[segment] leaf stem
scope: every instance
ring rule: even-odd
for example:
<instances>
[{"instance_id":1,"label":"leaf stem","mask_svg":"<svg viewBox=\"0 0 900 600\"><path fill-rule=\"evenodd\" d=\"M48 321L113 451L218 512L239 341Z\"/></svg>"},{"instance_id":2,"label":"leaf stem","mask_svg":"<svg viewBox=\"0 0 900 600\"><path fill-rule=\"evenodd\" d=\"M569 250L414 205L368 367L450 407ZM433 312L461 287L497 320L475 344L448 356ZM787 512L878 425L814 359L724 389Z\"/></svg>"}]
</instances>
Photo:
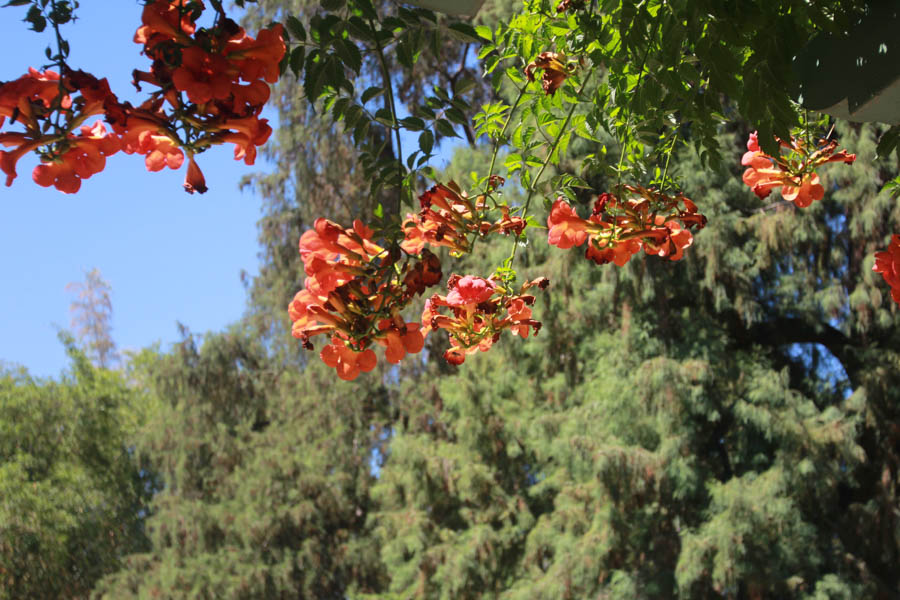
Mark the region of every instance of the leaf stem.
<instances>
[{"instance_id":1,"label":"leaf stem","mask_svg":"<svg viewBox=\"0 0 900 600\"><path fill-rule=\"evenodd\" d=\"M404 172L402 146L400 132L390 74L384 55L383 48L376 28L372 20L368 18L368 23L372 33L381 67L383 80L386 92L386 97L391 115L392 125L390 128L394 133L396 138L398 174L398 193L395 207L390 207L385 212L385 218L389 215L399 215L401 207L403 187L403 178Z\"/></svg>"},{"instance_id":2,"label":"leaf stem","mask_svg":"<svg viewBox=\"0 0 900 600\"><path fill-rule=\"evenodd\" d=\"M554 153L563 135L566 134L568 125L579 103L573 102L561 127L549 150L545 159L540 169L535 177L532 181L524 204L520 214L523 218L527 218L528 211L532 199L537 189L541 177L549 164ZM593 65L586 75L581 85L577 91L575 96L580 96L584 90L594 71ZM515 257L518 245L518 237L517 235L509 258L510 265Z\"/></svg>"},{"instance_id":3,"label":"leaf stem","mask_svg":"<svg viewBox=\"0 0 900 600\"><path fill-rule=\"evenodd\" d=\"M515 111L525 94L525 86L519 89L519 94L511 107L505 123L493 145L492 155L488 171L488 178L485 184L485 193L487 193L491 177L494 173L494 169L500 146L511 121Z\"/></svg>"},{"instance_id":4,"label":"leaf stem","mask_svg":"<svg viewBox=\"0 0 900 600\"><path fill-rule=\"evenodd\" d=\"M679 132L679 128L676 128L667 156L663 173L662 178L660 184L660 192L664 191L666 183L669 166L671 157L674 152L678 137Z\"/></svg>"}]
</instances>

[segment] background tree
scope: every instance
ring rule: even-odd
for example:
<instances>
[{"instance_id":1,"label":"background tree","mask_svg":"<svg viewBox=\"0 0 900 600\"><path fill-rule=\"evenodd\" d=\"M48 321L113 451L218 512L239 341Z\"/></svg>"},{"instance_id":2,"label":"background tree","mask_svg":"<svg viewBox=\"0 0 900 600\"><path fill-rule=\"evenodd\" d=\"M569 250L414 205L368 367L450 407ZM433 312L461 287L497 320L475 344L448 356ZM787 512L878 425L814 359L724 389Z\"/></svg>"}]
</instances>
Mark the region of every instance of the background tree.
<instances>
[{"instance_id":1,"label":"background tree","mask_svg":"<svg viewBox=\"0 0 900 600\"><path fill-rule=\"evenodd\" d=\"M127 566L101 583L95 593L102 598L185 597L218 598L345 598L348 590L371 591L380 588L386 576L381 567L374 539L367 533L366 518L371 503L368 492L373 480L370 463L375 435L368 424L383 392L375 389L334 387L322 366L310 367L301 373L270 361L260 343L235 326L231 331L207 336L201 345L190 334L170 355L147 351L136 362L157 410L138 437L137 451L146 457L165 483L154 497L146 526L152 547L146 552L129 557Z\"/></svg>"},{"instance_id":2,"label":"background tree","mask_svg":"<svg viewBox=\"0 0 900 600\"><path fill-rule=\"evenodd\" d=\"M0 376L0 599L87 598L98 578L118 568L124 555L146 548L142 517L151 491L146 473L126 446L136 424L141 395L129 388L122 374L94 367L69 339L63 338L72 362L71 372L58 381L33 379L23 370L5 369Z\"/></svg>"},{"instance_id":3,"label":"background tree","mask_svg":"<svg viewBox=\"0 0 900 600\"><path fill-rule=\"evenodd\" d=\"M117 364L120 359L112 335L112 319L113 311L111 299L111 287L96 267L85 273L85 282L73 282L66 285L66 290L76 296L70 304L71 326L78 340L82 343L85 352L100 368L109 368Z\"/></svg>"}]
</instances>

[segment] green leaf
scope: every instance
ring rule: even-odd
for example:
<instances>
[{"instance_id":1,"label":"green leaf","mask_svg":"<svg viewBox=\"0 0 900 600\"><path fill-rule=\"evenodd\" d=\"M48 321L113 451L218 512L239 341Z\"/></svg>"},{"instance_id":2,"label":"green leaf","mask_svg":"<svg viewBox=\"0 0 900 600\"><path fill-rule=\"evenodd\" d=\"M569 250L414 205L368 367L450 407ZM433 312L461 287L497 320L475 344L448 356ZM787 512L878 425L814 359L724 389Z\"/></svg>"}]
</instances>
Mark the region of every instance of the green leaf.
<instances>
[{"instance_id":1,"label":"green leaf","mask_svg":"<svg viewBox=\"0 0 900 600\"><path fill-rule=\"evenodd\" d=\"M362 57L360 52L356 45L349 41L342 39L337 39L334 45L336 52L346 66L353 70L358 76L362 66Z\"/></svg>"},{"instance_id":2,"label":"green leaf","mask_svg":"<svg viewBox=\"0 0 900 600\"><path fill-rule=\"evenodd\" d=\"M416 150L407 157L407 161L406 162L408 170L412 170L417 157L420 151L421 150Z\"/></svg>"},{"instance_id":3,"label":"green leaf","mask_svg":"<svg viewBox=\"0 0 900 600\"><path fill-rule=\"evenodd\" d=\"M289 65L294 75L298 77L303 69L303 65L305 57L305 46L296 46L291 52Z\"/></svg>"},{"instance_id":4,"label":"green leaf","mask_svg":"<svg viewBox=\"0 0 900 600\"><path fill-rule=\"evenodd\" d=\"M358 147L363 140L364 140L370 126L370 121L367 119L361 119L354 128L353 135L354 142Z\"/></svg>"},{"instance_id":5,"label":"green leaf","mask_svg":"<svg viewBox=\"0 0 900 600\"><path fill-rule=\"evenodd\" d=\"M396 126L395 125L393 118L389 109L385 108L381 108L376 112L374 116L376 121L385 125L392 128Z\"/></svg>"},{"instance_id":6,"label":"green leaf","mask_svg":"<svg viewBox=\"0 0 900 600\"><path fill-rule=\"evenodd\" d=\"M378 15L374 8L371 0L353 0L353 6L362 12L364 18L374 21L378 21Z\"/></svg>"},{"instance_id":7,"label":"green leaf","mask_svg":"<svg viewBox=\"0 0 900 600\"><path fill-rule=\"evenodd\" d=\"M900 141L900 125L894 125L883 134L879 140L876 149L876 156L880 158L889 156L891 152L895 149Z\"/></svg>"},{"instance_id":8,"label":"green leaf","mask_svg":"<svg viewBox=\"0 0 900 600\"><path fill-rule=\"evenodd\" d=\"M286 26L290 34L295 38L301 41L306 41L306 31L301 21L295 16L291 15L286 20Z\"/></svg>"},{"instance_id":9,"label":"green leaf","mask_svg":"<svg viewBox=\"0 0 900 600\"><path fill-rule=\"evenodd\" d=\"M455 94L458 95L464 94L475 87L477 83L475 79L469 75L467 73L462 79L455 84L454 89Z\"/></svg>"},{"instance_id":10,"label":"green leaf","mask_svg":"<svg viewBox=\"0 0 900 600\"><path fill-rule=\"evenodd\" d=\"M344 115L345 127L350 128L356 126L357 122L363 116L364 112L362 108L359 105L353 104L344 109Z\"/></svg>"},{"instance_id":11,"label":"green leaf","mask_svg":"<svg viewBox=\"0 0 900 600\"><path fill-rule=\"evenodd\" d=\"M376 97L384 92L384 88L376 86L373 86L366 89L363 93L361 97L361 102L364 104L370 100Z\"/></svg>"},{"instance_id":12,"label":"green leaf","mask_svg":"<svg viewBox=\"0 0 900 600\"><path fill-rule=\"evenodd\" d=\"M345 97L339 97L334 103L331 110L332 112L332 117L334 121L339 120L343 115L348 106L352 99Z\"/></svg>"},{"instance_id":13,"label":"green leaf","mask_svg":"<svg viewBox=\"0 0 900 600\"><path fill-rule=\"evenodd\" d=\"M307 56L303 86L306 97L310 102L315 102L318 98L325 84L326 76L326 63L312 61L313 53Z\"/></svg>"},{"instance_id":14,"label":"green leaf","mask_svg":"<svg viewBox=\"0 0 900 600\"><path fill-rule=\"evenodd\" d=\"M435 122L436 131L441 135L445 137L459 137L448 120L444 119L440 119Z\"/></svg>"},{"instance_id":15,"label":"green leaf","mask_svg":"<svg viewBox=\"0 0 900 600\"><path fill-rule=\"evenodd\" d=\"M424 154L430 154L433 148L434 144L434 135L431 130L424 130L420 135L418 140L419 146L421 150Z\"/></svg>"},{"instance_id":16,"label":"green leaf","mask_svg":"<svg viewBox=\"0 0 900 600\"><path fill-rule=\"evenodd\" d=\"M425 127L425 122L421 119L413 116L400 119L400 124L405 128L412 131L422 131Z\"/></svg>"},{"instance_id":17,"label":"green leaf","mask_svg":"<svg viewBox=\"0 0 900 600\"><path fill-rule=\"evenodd\" d=\"M485 40L489 41L493 41L493 33L490 27L483 25L479 25L475 27L476 36L477 35Z\"/></svg>"},{"instance_id":18,"label":"green leaf","mask_svg":"<svg viewBox=\"0 0 900 600\"><path fill-rule=\"evenodd\" d=\"M465 126L469 124L469 120L463 112L456 108L451 107L445 111L445 115L452 121L456 123Z\"/></svg>"}]
</instances>

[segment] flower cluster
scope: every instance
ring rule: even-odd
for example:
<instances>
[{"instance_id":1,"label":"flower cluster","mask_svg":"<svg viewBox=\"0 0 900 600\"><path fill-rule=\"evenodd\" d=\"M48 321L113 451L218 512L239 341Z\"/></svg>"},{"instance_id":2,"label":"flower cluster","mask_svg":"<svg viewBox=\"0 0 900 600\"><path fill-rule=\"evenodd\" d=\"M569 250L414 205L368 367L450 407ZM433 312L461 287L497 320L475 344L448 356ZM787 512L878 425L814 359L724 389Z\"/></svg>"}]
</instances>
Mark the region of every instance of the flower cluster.
<instances>
[{"instance_id":1,"label":"flower cluster","mask_svg":"<svg viewBox=\"0 0 900 600\"><path fill-rule=\"evenodd\" d=\"M234 157L252 165L259 147L266 142L272 131L265 119L258 118L270 93L268 84L277 81L280 62L286 50L280 24L264 30L255 39L220 12L212 29L198 28L195 24L204 7L200 0L154 0L143 7L142 24L133 38L143 46L143 53L153 61L149 72L134 71L135 86L145 82L158 88L139 107L118 100L105 80L64 66L62 73L32 70L15 81L0 83L0 127L8 120L23 127L24 131L0 132L0 144L8 148L0 154L0 167L6 175L7 187L15 180L17 160L30 151L37 151L43 162L33 171L33 181L71 194L79 190L82 180L104 169L106 157L119 151L144 156L147 170L180 169L187 153L188 161L185 190L206 192L205 180L193 156L215 144L234 143ZM105 119L88 126L85 121L96 116Z\"/></svg>"},{"instance_id":2,"label":"flower cluster","mask_svg":"<svg viewBox=\"0 0 900 600\"><path fill-rule=\"evenodd\" d=\"M439 184L426 191L419 199L422 210L417 214L408 214L403 224L405 239L401 244L402 249L412 254L419 254L426 244L436 247L448 247L456 257L470 251L472 235L485 236L492 233L519 234L526 228L524 218L510 216L508 207L504 206L499 207L502 216L495 222L483 219L487 209L484 196L477 197L474 201L466 196L452 180L447 185ZM499 177L492 185L501 185Z\"/></svg>"},{"instance_id":3,"label":"flower cluster","mask_svg":"<svg viewBox=\"0 0 900 600\"><path fill-rule=\"evenodd\" d=\"M355 221L352 228L344 228L321 217L300 239L300 251L307 277L304 289L297 293L289 306L293 335L301 340L305 347L312 349L310 338L317 335L328 335L331 341L320 353L321 359L343 379L352 380L361 372L371 371L378 361L370 346L375 343L386 347L385 356L390 363L397 363L408 353L417 353L423 348L424 338L420 323L406 323L399 314L414 297L423 293L426 288L438 284L442 278L441 264L436 255L425 249L419 257L408 257L401 263L402 252L396 248L389 250L372 241L373 232L360 221Z\"/></svg>"},{"instance_id":4,"label":"flower cluster","mask_svg":"<svg viewBox=\"0 0 900 600\"><path fill-rule=\"evenodd\" d=\"M58 72L29 69L28 73L15 80L0 84L0 127L6 123L19 125L25 130L0 132L0 145L14 149L0 151L0 168L6 176L5 184L9 187L17 176L16 165L27 152L38 150L43 162L34 169L32 176L35 182L43 186L54 186L61 191L74 194L80 187L81 181L104 169L107 157L119 151L122 146L119 136L111 132L99 121L91 125L81 125L89 118L103 114L108 103L116 101L105 80L90 79L83 89L77 84L85 79L79 75L61 77Z\"/></svg>"},{"instance_id":5,"label":"flower cluster","mask_svg":"<svg viewBox=\"0 0 900 600\"><path fill-rule=\"evenodd\" d=\"M780 146L787 152L777 157L768 156L760 148L756 131L748 136L747 151L742 158L742 165L747 167L743 175L743 180L759 198L766 198L773 189L780 186L782 197L801 208L809 207L812 202L824 198L824 189L814 169L826 163L833 162L853 163L856 158L855 154L848 154L845 150L837 151L836 141L820 140L817 145L810 144L800 137L792 137L790 143L779 140Z\"/></svg>"},{"instance_id":6,"label":"flower cluster","mask_svg":"<svg viewBox=\"0 0 900 600\"><path fill-rule=\"evenodd\" d=\"M141 25L135 34L134 41L143 45L143 53L153 61L149 72L134 71L135 84L146 83L158 88L137 112L140 119L148 112L162 118L163 123L175 122L187 128L186 139L179 144L186 148L191 163L184 187L189 191L206 191L201 175L192 158L192 154L214 144L234 143L234 158L251 165L255 162L257 147L266 142L272 131L267 121L259 116L270 95L269 83L275 83L279 75L279 64L286 51L281 24L262 30L256 39L248 36L245 30L223 14L218 14L214 28L197 28L196 21L204 7L199 0L155 0L144 7ZM174 127L157 132L165 145L165 137L173 138ZM164 103L169 105L169 114L162 112Z\"/></svg>"},{"instance_id":7,"label":"flower cluster","mask_svg":"<svg viewBox=\"0 0 900 600\"><path fill-rule=\"evenodd\" d=\"M572 207L561 197L554 202L548 220L548 243L564 250L588 242L585 257L599 264L614 263L621 267L643 248L646 253L673 260L680 260L686 247L691 246L693 239L691 228L701 229L706 225L706 219L691 200L682 195L671 197L657 190L627 185L621 188L629 194L623 199L609 193L601 194L595 202L592 213L588 219L580 218Z\"/></svg>"},{"instance_id":8,"label":"flower cluster","mask_svg":"<svg viewBox=\"0 0 900 600\"><path fill-rule=\"evenodd\" d=\"M892 298L896 303L900 304L900 235L894 234L892 238L891 242L887 250L875 254L875 263L873 267L873 271L881 273L888 285L890 286Z\"/></svg>"},{"instance_id":9,"label":"flower cluster","mask_svg":"<svg viewBox=\"0 0 900 600\"><path fill-rule=\"evenodd\" d=\"M444 357L453 364L462 364L466 353L488 349L506 328L523 337L540 328L540 323L532 319L533 296L524 293L532 286L547 287L546 278L526 283L516 295L490 278L451 276L447 296L434 295L426 301L421 323L406 323L400 313L416 298L443 278L440 258L425 246L445 247L457 255L470 251L474 237L497 233L518 235L526 228L524 219L510 215L508 206L486 207L486 196L471 199L453 182L433 186L420 196L421 213L408 216L404 224L404 238L398 245L381 245L373 241L373 231L357 220L350 229L321 218L300 239L300 251L307 277L304 289L297 293L289 307L293 335L308 349L313 349L309 338L325 334L331 341L319 353L324 363L336 369L339 377L349 380L373 369L378 362L372 346L383 345L386 359L393 364L423 348L425 335L436 329L447 330L452 345ZM489 193L503 184L502 178L494 177L488 183ZM494 222L485 217L492 209L500 213Z\"/></svg>"},{"instance_id":10,"label":"flower cluster","mask_svg":"<svg viewBox=\"0 0 900 600\"><path fill-rule=\"evenodd\" d=\"M518 294L513 294L499 285L493 280L469 275L461 276L454 274L448 280L449 293L445 296L433 295L426 303L422 318L426 331L441 329L448 331L451 346L444 354L445 360L454 365L462 364L467 354L488 350L497 341L504 330L509 330L514 334L526 339L532 329L537 334L542 324L532 318L532 306L536 297L524 293L531 287L547 288L549 282L545 277L528 282L522 286ZM449 309L450 315L441 312L442 308Z\"/></svg>"}]
</instances>

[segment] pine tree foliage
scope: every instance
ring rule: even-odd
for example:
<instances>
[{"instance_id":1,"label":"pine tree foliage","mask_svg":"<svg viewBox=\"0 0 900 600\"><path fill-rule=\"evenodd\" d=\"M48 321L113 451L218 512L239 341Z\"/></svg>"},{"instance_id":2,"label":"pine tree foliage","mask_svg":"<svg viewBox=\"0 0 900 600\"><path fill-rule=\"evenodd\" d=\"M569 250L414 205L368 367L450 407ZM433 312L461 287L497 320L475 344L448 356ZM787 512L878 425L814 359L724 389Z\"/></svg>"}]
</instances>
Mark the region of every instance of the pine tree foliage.
<instances>
[{"instance_id":1,"label":"pine tree foliage","mask_svg":"<svg viewBox=\"0 0 900 600\"><path fill-rule=\"evenodd\" d=\"M378 391L332 387L323 368L315 365L301 374L292 369L273 369L260 344L237 329L204 337L201 344L190 334L171 354L148 352L141 358L142 378L156 402L156 413L139 436L138 451L147 456L162 481L146 525L153 549L130 557L126 568L103 581L96 592L99 598L171 597L176 598L343 598L346 589L374 590L383 578L374 540L366 534L373 440L369 417L379 402Z\"/></svg>"}]
</instances>

